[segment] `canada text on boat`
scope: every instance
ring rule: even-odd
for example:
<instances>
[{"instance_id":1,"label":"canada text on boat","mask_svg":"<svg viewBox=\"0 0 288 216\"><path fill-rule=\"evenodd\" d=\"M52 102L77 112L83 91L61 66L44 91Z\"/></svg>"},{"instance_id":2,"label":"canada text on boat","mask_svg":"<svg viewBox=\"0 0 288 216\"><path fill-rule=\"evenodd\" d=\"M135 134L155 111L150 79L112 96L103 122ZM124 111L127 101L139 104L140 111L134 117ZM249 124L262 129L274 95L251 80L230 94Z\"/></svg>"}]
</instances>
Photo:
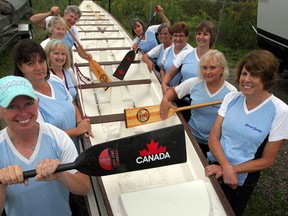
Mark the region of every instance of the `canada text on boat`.
<instances>
[{"instance_id":1,"label":"canada text on boat","mask_svg":"<svg viewBox=\"0 0 288 216\"><path fill-rule=\"evenodd\" d=\"M112 76L119 64L132 46L132 40L130 36L117 20L102 8L92 1L85 0L79 6L82 11L82 16L76 26L80 34L82 44L84 49L92 54L93 58L104 70L111 79L112 83L106 83L106 89L96 78L89 67L89 63L79 57L77 52L73 52L73 60L83 75L77 76L80 85L78 86L79 100L83 114L91 117L92 128L95 138L82 138L84 148L110 141L129 137L177 125L184 125L184 136L187 160L186 162L167 166L158 166L154 168L97 177L91 177L93 189L88 196L90 215L130 215L134 216L147 215L215 215L219 216L228 215L234 215L215 177L207 178L204 172L204 167L207 163L187 125L180 114L175 114L166 120L127 128L125 122L124 109L155 105L159 105L162 98L161 86L156 75L148 71L146 64L141 61L141 54L136 54L135 60L131 65L123 81ZM136 160L139 165L151 162L164 160L170 157L169 151L162 146L161 153L152 155L148 153L151 149L142 150ZM152 145L157 148L157 140L151 140L147 145ZM128 151L126 157L132 157ZM158 136L166 136L165 133ZM90 81L84 77L91 79Z\"/></svg>"}]
</instances>

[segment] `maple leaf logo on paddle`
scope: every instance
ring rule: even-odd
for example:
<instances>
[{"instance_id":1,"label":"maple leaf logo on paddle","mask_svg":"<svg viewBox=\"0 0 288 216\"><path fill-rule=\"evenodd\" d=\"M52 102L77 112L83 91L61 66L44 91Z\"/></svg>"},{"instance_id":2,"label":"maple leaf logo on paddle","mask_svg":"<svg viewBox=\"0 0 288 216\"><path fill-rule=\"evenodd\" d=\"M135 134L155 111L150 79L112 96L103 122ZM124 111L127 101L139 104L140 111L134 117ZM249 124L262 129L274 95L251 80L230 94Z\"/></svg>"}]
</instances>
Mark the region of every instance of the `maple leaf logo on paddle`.
<instances>
[{"instance_id":1,"label":"maple leaf logo on paddle","mask_svg":"<svg viewBox=\"0 0 288 216\"><path fill-rule=\"evenodd\" d=\"M125 74L124 73L124 70L122 69L117 72L121 75Z\"/></svg>"},{"instance_id":2,"label":"maple leaf logo on paddle","mask_svg":"<svg viewBox=\"0 0 288 216\"><path fill-rule=\"evenodd\" d=\"M169 152L165 149L167 149L166 145L165 147L161 146L159 148L159 142L156 142L152 139L150 143L148 144L147 145L148 150L146 149L141 150L143 151L139 151L140 155L136 160L137 163L140 164L148 162L151 162L165 159L170 158Z\"/></svg>"},{"instance_id":3,"label":"maple leaf logo on paddle","mask_svg":"<svg viewBox=\"0 0 288 216\"><path fill-rule=\"evenodd\" d=\"M145 149L141 151L139 151L141 156L145 156L153 154L156 154L166 152L166 147L162 147L161 145L158 149L158 142L156 142L152 139L150 143L151 144L147 144L148 151Z\"/></svg>"},{"instance_id":4,"label":"maple leaf logo on paddle","mask_svg":"<svg viewBox=\"0 0 288 216\"><path fill-rule=\"evenodd\" d=\"M127 57L126 60L130 62L134 61L133 60L133 58L129 57Z\"/></svg>"}]
</instances>

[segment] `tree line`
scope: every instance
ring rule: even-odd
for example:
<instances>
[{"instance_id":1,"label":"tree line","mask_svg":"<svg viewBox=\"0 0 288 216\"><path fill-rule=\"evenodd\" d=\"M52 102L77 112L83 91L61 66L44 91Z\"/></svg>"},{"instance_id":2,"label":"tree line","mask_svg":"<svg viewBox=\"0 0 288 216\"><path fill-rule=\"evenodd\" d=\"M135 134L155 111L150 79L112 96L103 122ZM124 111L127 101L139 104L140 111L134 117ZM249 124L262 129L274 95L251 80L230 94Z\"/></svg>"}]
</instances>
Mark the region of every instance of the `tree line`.
<instances>
[{"instance_id":1,"label":"tree line","mask_svg":"<svg viewBox=\"0 0 288 216\"><path fill-rule=\"evenodd\" d=\"M193 35L195 28L200 21L205 20L209 20L213 21L217 28L217 45L222 45L234 49L254 49L257 43L257 37L251 26L252 25L256 26L257 18L257 0L239 0L237 1L225 0L167 0L133 1L129 0L106 0L108 1L101 0L96 2L106 9L111 8L111 13L130 33L130 23L133 18L141 18L146 24L148 23L156 5L159 4L164 8L164 12L172 24L179 21L184 21L188 23L190 31ZM157 24L162 21L156 16L152 24ZM191 36L189 41L193 46L194 40L193 36Z\"/></svg>"}]
</instances>

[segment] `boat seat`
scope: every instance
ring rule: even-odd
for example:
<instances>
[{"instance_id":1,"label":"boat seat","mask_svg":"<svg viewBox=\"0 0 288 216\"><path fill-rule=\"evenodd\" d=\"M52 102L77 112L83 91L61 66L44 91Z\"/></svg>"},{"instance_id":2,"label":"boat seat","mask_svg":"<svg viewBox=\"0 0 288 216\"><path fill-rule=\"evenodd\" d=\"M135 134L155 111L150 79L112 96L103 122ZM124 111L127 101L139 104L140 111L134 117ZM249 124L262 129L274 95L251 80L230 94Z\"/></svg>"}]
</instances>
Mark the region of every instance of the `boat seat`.
<instances>
[{"instance_id":1,"label":"boat seat","mask_svg":"<svg viewBox=\"0 0 288 216\"><path fill-rule=\"evenodd\" d=\"M121 194L119 200L121 208L123 209L124 215L129 216L148 216L146 215L155 216L197 216L207 216L211 214L211 207L209 195L203 180L197 180L179 184L161 187L138 191L135 191Z\"/></svg>"}]
</instances>

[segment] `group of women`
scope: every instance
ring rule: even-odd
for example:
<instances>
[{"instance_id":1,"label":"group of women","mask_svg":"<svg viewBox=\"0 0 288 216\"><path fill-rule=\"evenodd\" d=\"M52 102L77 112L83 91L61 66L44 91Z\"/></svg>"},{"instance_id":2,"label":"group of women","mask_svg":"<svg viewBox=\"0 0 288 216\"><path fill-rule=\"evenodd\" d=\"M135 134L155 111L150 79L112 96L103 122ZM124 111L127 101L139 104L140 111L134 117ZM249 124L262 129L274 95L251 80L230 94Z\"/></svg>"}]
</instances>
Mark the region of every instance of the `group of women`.
<instances>
[{"instance_id":1,"label":"group of women","mask_svg":"<svg viewBox=\"0 0 288 216\"><path fill-rule=\"evenodd\" d=\"M144 52L143 59L147 64L149 70L158 69L162 87L163 97L160 107L160 117L165 120L170 107L198 104L223 99L222 105L194 109L183 114L189 126L209 164L205 169L206 176L216 175L236 215L242 215L262 170L272 165L281 146L288 137L288 106L270 92L271 87L275 84L278 68L277 60L273 54L264 50L254 50L241 59L236 69L236 80L239 90L225 80L229 74L228 64L223 53L214 49L216 34L216 29L212 21L202 21L195 29L194 38L197 46L193 48L188 42L190 28L186 22L177 22L170 27L170 22L163 13L163 9L159 5L157 12L163 20L163 24L146 28L141 19L134 19L131 24L132 34L136 36L132 48L136 50L140 49ZM52 198L44 202L43 208L37 208L38 215L52 214L46 206L58 206L53 202L58 202L67 207L60 215L66 215L69 211L67 191L72 191L77 194L86 194L89 189L89 180L87 176L75 171L53 174L59 163L74 160L80 150L77 137L82 134L93 137L89 120L82 117L74 101L76 96L75 79L70 67L69 46L65 43L66 27L68 22L71 28L80 15L72 10L66 10L65 21L57 16L51 18L47 28L48 37L41 45L30 39L24 39L15 46L13 52L15 75L0 79L0 116L7 124L7 128L0 135L0 192L0 212L5 207L8 215L21 214L29 215L36 209L27 207L25 199L38 200L38 181L47 180L41 192ZM57 8L52 7L49 13L34 15L31 20L44 26L47 15L59 14ZM37 175L34 180L23 180L22 169L28 169L37 165ZM57 180L62 186L54 184L55 189L47 190L54 181L50 180ZM14 200L19 200L18 191L24 191L16 208ZM17 183L33 185L33 190L29 189ZM9 156L14 157L15 166L9 162ZM70 143L68 136L74 140L74 146ZM92 56L81 56L88 60ZM48 154L49 160L44 159ZM159 38L154 34L158 32ZM52 199L58 195L57 199Z\"/></svg>"},{"instance_id":2,"label":"group of women","mask_svg":"<svg viewBox=\"0 0 288 216\"><path fill-rule=\"evenodd\" d=\"M86 195L90 188L90 181L88 176L76 170L58 173L53 173L60 163L73 163L80 151L79 139L80 135L93 136L89 119L82 116L75 102L77 92L75 88L77 82L71 69L70 54L70 38L67 34L66 30L68 23L71 29L81 15L80 11L77 6L68 6L65 11L64 19L54 15L47 24L47 38L40 44L31 39L23 39L13 48L14 75L0 79L1 96L0 101L0 117L4 119L7 125L0 137L0 183L0 213L5 208L7 215L71 215L69 192L78 195ZM29 180L23 178L22 170L30 170L36 168L37 176ZM53 7L47 15L58 14L58 7ZM46 16L46 13L33 15L39 20ZM92 56L80 54L85 59L89 60ZM31 207L27 202L39 203Z\"/></svg>"},{"instance_id":3,"label":"group of women","mask_svg":"<svg viewBox=\"0 0 288 216\"><path fill-rule=\"evenodd\" d=\"M203 153L207 158L209 165L204 168L207 176L214 175L218 178L222 188L236 215L242 215L259 177L261 171L271 166L275 160L278 152L288 137L288 106L282 101L271 93L270 89L275 84L279 65L276 58L271 52L264 50L253 50L240 60L235 71L236 81L239 91L231 84L225 80L229 74L228 64L223 53L214 49L216 34L215 27L211 21L203 21L196 27L194 37L197 45L194 49L187 43L189 34L188 25L184 22L175 23L171 28L167 25L158 31L159 38L162 43L160 48L153 48L158 50L158 56L154 49L144 54L143 59L147 64L149 70L160 68L160 77L163 95L160 107L160 117L165 120L170 107L198 104L219 100L223 100L221 105L193 109L183 114ZM170 32L171 45L167 47L167 38L163 39L164 32ZM153 66L153 62L148 59L158 57L157 66Z\"/></svg>"}]
</instances>

